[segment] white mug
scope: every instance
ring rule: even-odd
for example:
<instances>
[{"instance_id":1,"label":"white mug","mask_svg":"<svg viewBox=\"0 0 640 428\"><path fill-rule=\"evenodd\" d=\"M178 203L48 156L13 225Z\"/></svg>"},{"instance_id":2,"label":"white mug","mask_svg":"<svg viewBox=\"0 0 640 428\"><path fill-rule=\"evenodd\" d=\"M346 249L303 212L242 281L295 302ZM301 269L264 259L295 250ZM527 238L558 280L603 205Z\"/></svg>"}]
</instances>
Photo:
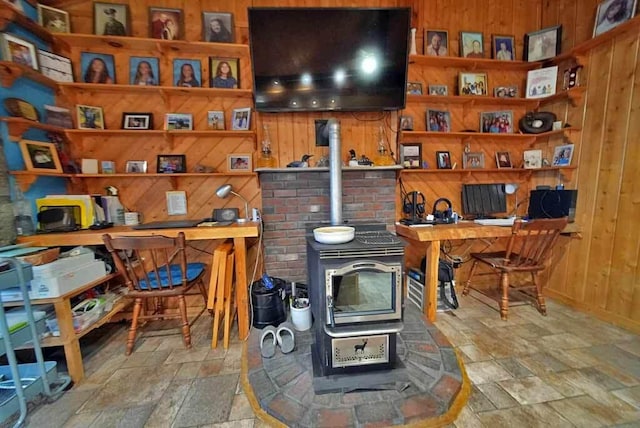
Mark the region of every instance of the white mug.
<instances>
[{"instance_id":1,"label":"white mug","mask_svg":"<svg viewBox=\"0 0 640 428\"><path fill-rule=\"evenodd\" d=\"M138 225L141 221L141 217L140 213L136 212L125 212L124 215L124 221L125 225L130 226Z\"/></svg>"}]
</instances>

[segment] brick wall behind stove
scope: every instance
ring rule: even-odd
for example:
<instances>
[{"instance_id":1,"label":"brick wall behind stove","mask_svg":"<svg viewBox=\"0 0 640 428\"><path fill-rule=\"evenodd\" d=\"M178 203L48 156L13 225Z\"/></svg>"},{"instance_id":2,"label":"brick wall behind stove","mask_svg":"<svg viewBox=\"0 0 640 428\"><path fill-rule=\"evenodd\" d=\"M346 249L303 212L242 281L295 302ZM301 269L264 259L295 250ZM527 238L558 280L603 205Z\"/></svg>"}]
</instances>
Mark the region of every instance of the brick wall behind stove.
<instances>
[{"instance_id":1,"label":"brick wall behind stove","mask_svg":"<svg viewBox=\"0 0 640 428\"><path fill-rule=\"evenodd\" d=\"M268 275L291 281L307 282L306 261L306 240L305 235L307 226L330 222L330 187L328 171L275 172L260 173L262 196L262 213L264 224L265 268ZM395 208L396 170L370 170L356 171L343 171L342 179L343 193L343 220L349 221L385 223L390 231L394 230Z\"/></svg>"}]
</instances>

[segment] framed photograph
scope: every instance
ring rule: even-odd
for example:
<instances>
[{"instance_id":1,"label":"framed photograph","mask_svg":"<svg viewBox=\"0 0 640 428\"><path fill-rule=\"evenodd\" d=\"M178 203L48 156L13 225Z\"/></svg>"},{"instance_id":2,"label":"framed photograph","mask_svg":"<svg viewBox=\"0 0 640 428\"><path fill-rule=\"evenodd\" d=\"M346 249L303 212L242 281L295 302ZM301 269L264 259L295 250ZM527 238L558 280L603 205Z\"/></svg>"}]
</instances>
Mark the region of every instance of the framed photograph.
<instances>
[{"instance_id":1,"label":"framed photograph","mask_svg":"<svg viewBox=\"0 0 640 428\"><path fill-rule=\"evenodd\" d=\"M104 174L113 174L116 172L115 169L115 162L111 161L101 161L101 172Z\"/></svg>"},{"instance_id":2,"label":"framed photograph","mask_svg":"<svg viewBox=\"0 0 640 428\"><path fill-rule=\"evenodd\" d=\"M428 86L429 95L447 96L448 94L448 86L446 85L440 85L434 84Z\"/></svg>"},{"instance_id":3,"label":"framed photograph","mask_svg":"<svg viewBox=\"0 0 640 428\"><path fill-rule=\"evenodd\" d=\"M73 69L71 61L69 58L50 52L38 49L38 61L41 73L47 77L58 82L74 82L73 73Z\"/></svg>"},{"instance_id":4,"label":"framed photograph","mask_svg":"<svg viewBox=\"0 0 640 428\"><path fill-rule=\"evenodd\" d=\"M508 86L503 86L495 87L494 90L494 97L501 98L514 98L518 97L518 86L516 85L512 85Z\"/></svg>"},{"instance_id":5,"label":"framed photograph","mask_svg":"<svg viewBox=\"0 0 640 428\"><path fill-rule=\"evenodd\" d=\"M496 152L496 155L495 153L497 167L500 169L505 168L512 168L512 163L510 157L510 153L508 152Z\"/></svg>"},{"instance_id":6,"label":"framed photograph","mask_svg":"<svg viewBox=\"0 0 640 428\"><path fill-rule=\"evenodd\" d=\"M485 167L484 154L483 152L463 152L463 169L481 169Z\"/></svg>"},{"instance_id":7,"label":"framed photograph","mask_svg":"<svg viewBox=\"0 0 640 428\"><path fill-rule=\"evenodd\" d=\"M424 46L424 54L428 56L448 56L448 32L445 30L433 30L425 29Z\"/></svg>"},{"instance_id":8,"label":"framed photograph","mask_svg":"<svg viewBox=\"0 0 640 428\"><path fill-rule=\"evenodd\" d=\"M250 126L250 122L251 108L239 108L233 110L232 123L232 130L249 130Z\"/></svg>"},{"instance_id":9,"label":"framed photograph","mask_svg":"<svg viewBox=\"0 0 640 428\"><path fill-rule=\"evenodd\" d=\"M527 71L526 98L531 99L547 97L556 94L556 87L558 76L558 66L555 66Z\"/></svg>"},{"instance_id":10,"label":"framed photograph","mask_svg":"<svg viewBox=\"0 0 640 428\"><path fill-rule=\"evenodd\" d=\"M203 40L208 42L227 43L234 43L234 31L233 16L231 13L209 12L203 12Z\"/></svg>"},{"instance_id":11,"label":"framed photograph","mask_svg":"<svg viewBox=\"0 0 640 428\"><path fill-rule=\"evenodd\" d=\"M413 122L413 117L411 116L400 116L400 120L399 122L400 126L400 130L403 130L410 131L414 129Z\"/></svg>"},{"instance_id":12,"label":"framed photograph","mask_svg":"<svg viewBox=\"0 0 640 428\"><path fill-rule=\"evenodd\" d=\"M637 4L637 0L605 0L599 4L596 14L596 18L594 26L593 37L595 37L616 27L622 23L632 18L635 14Z\"/></svg>"},{"instance_id":13,"label":"framed photograph","mask_svg":"<svg viewBox=\"0 0 640 428\"><path fill-rule=\"evenodd\" d=\"M574 148L574 144L569 144L565 145L555 146L554 153L552 164L552 166L570 166Z\"/></svg>"},{"instance_id":14,"label":"framed photograph","mask_svg":"<svg viewBox=\"0 0 640 428\"><path fill-rule=\"evenodd\" d=\"M70 24L68 12L48 6L37 4L38 23L52 33L70 33Z\"/></svg>"},{"instance_id":15,"label":"framed photograph","mask_svg":"<svg viewBox=\"0 0 640 428\"><path fill-rule=\"evenodd\" d=\"M422 95L423 93L422 87L422 83L418 82L407 82L407 94L414 95Z\"/></svg>"},{"instance_id":16,"label":"framed photograph","mask_svg":"<svg viewBox=\"0 0 640 428\"><path fill-rule=\"evenodd\" d=\"M115 73L114 56L110 54L105 54L90 52L81 52L81 58L80 56L82 75L82 81L86 83L105 84L112 84L116 82Z\"/></svg>"},{"instance_id":17,"label":"framed photograph","mask_svg":"<svg viewBox=\"0 0 640 428\"><path fill-rule=\"evenodd\" d=\"M159 59L155 57L144 57L134 56L129 59L130 69L129 83L132 85L143 85L155 86L159 85L160 78L159 71Z\"/></svg>"},{"instance_id":18,"label":"framed photograph","mask_svg":"<svg viewBox=\"0 0 640 428\"><path fill-rule=\"evenodd\" d=\"M147 171L147 161L139 160L131 160L126 162L125 171L127 173L146 173Z\"/></svg>"},{"instance_id":19,"label":"framed photograph","mask_svg":"<svg viewBox=\"0 0 640 428\"><path fill-rule=\"evenodd\" d=\"M43 105L45 112L45 123L55 126L61 127L67 129L71 129L74 127L73 122L71 111L69 109L61 107L49 105Z\"/></svg>"},{"instance_id":20,"label":"framed photograph","mask_svg":"<svg viewBox=\"0 0 640 428\"><path fill-rule=\"evenodd\" d=\"M492 48L493 58L499 60L508 61L512 61L516 59L515 43L515 39L513 36L503 35L492 35Z\"/></svg>"},{"instance_id":21,"label":"framed photograph","mask_svg":"<svg viewBox=\"0 0 640 428\"><path fill-rule=\"evenodd\" d=\"M193 114L177 113L166 113L165 115L165 119L164 130L193 130Z\"/></svg>"},{"instance_id":22,"label":"framed photograph","mask_svg":"<svg viewBox=\"0 0 640 428\"><path fill-rule=\"evenodd\" d=\"M239 88L240 83L239 80L239 62L238 58L226 58L210 57L209 69L211 73L209 87L216 88L235 89Z\"/></svg>"},{"instance_id":23,"label":"framed photograph","mask_svg":"<svg viewBox=\"0 0 640 428\"><path fill-rule=\"evenodd\" d=\"M149 7L150 29L150 38L169 40L179 40L183 38L183 11L180 9L176 9L153 7Z\"/></svg>"},{"instance_id":24,"label":"framed photograph","mask_svg":"<svg viewBox=\"0 0 640 428\"><path fill-rule=\"evenodd\" d=\"M76 105L77 119L78 129L105 129L103 110L101 107L84 105Z\"/></svg>"},{"instance_id":25,"label":"framed photograph","mask_svg":"<svg viewBox=\"0 0 640 428\"><path fill-rule=\"evenodd\" d=\"M534 169L542 167L542 150L538 149L533 149L531 150L525 150L523 153L523 165L525 169Z\"/></svg>"},{"instance_id":26,"label":"framed photograph","mask_svg":"<svg viewBox=\"0 0 640 428\"><path fill-rule=\"evenodd\" d=\"M449 151L436 151L436 158L437 168L440 169L452 169L451 157Z\"/></svg>"},{"instance_id":27,"label":"framed photograph","mask_svg":"<svg viewBox=\"0 0 640 428\"><path fill-rule=\"evenodd\" d=\"M405 168L412 169L417 169L422 168L422 143L405 143L400 145L400 161L401 165Z\"/></svg>"},{"instance_id":28,"label":"framed photograph","mask_svg":"<svg viewBox=\"0 0 640 428\"><path fill-rule=\"evenodd\" d=\"M131 130L146 130L153 129L153 113L134 113L122 112L122 129Z\"/></svg>"},{"instance_id":29,"label":"framed photograph","mask_svg":"<svg viewBox=\"0 0 640 428\"><path fill-rule=\"evenodd\" d=\"M209 129L218 130L225 130L225 125L224 112L222 111L207 111L207 124Z\"/></svg>"},{"instance_id":30,"label":"framed photograph","mask_svg":"<svg viewBox=\"0 0 640 428\"><path fill-rule=\"evenodd\" d=\"M184 87L201 87L201 64L200 60L192 59L173 59L173 75L175 86Z\"/></svg>"},{"instance_id":31,"label":"framed photograph","mask_svg":"<svg viewBox=\"0 0 640 428\"><path fill-rule=\"evenodd\" d=\"M459 95L478 95L483 96L487 95L488 84L487 77L486 73L463 72L459 74Z\"/></svg>"},{"instance_id":32,"label":"framed photograph","mask_svg":"<svg viewBox=\"0 0 640 428\"><path fill-rule=\"evenodd\" d=\"M186 173L186 156L184 155L162 154L157 156L157 173Z\"/></svg>"},{"instance_id":33,"label":"framed photograph","mask_svg":"<svg viewBox=\"0 0 640 428\"><path fill-rule=\"evenodd\" d=\"M227 157L227 163L228 171L252 171L252 154L229 154Z\"/></svg>"},{"instance_id":34,"label":"framed photograph","mask_svg":"<svg viewBox=\"0 0 640 428\"><path fill-rule=\"evenodd\" d=\"M541 30L525 34L523 59L530 62L539 61L552 58L560 54L561 49L562 31L562 25L550 27Z\"/></svg>"},{"instance_id":35,"label":"framed photograph","mask_svg":"<svg viewBox=\"0 0 640 428\"><path fill-rule=\"evenodd\" d=\"M106 3L94 2L94 34L99 35L122 36L126 36L130 35L128 6L125 4Z\"/></svg>"},{"instance_id":36,"label":"framed photograph","mask_svg":"<svg viewBox=\"0 0 640 428\"><path fill-rule=\"evenodd\" d=\"M55 172L62 173L63 171L55 144L46 142L26 140L22 139L19 144L25 163L26 169L30 171Z\"/></svg>"},{"instance_id":37,"label":"framed photograph","mask_svg":"<svg viewBox=\"0 0 640 428\"><path fill-rule=\"evenodd\" d=\"M496 111L492 112L480 112L480 132L487 133L513 133L514 130L513 125L513 111Z\"/></svg>"},{"instance_id":38,"label":"framed photograph","mask_svg":"<svg viewBox=\"0 0 640 428\"><path fill-rule=\"evenodd\" d=\"M15 36L7 33L0 33L0 40L2 51L2 55L5 60L26 66L34 69L39 70L36 54L36 49L34 44Z\"/></svg>"},{"instance_id":39,"label":"framed photograph","mask_svg":"<svg viewBox=\"0 0 640 428\"><path fill-rule=\"evenodd\" d=\"M4 99L3 102L5 108L11 117L18 117L37 122L41 121L40 120L40 116L38 110L30 103L24 100L19 98L10 97Z\"/></svg>"},{"instance_id":40,"label":"framed photograph","mask_svg":"<svg viewBox=\"0 0 640 428\"><path fill-rule=\"evenodd\" d=\"M460 56L468 58L484 58L483 43L483 34L476 32L460 32Z\"/></svg>"},{"instance_id":41,"label":"framed photograph","mask_svg":"<svg viewBox=\"0 0 640 428\"><path fill-rule=\"evenodd\" d=\"M451 120L449 111L436 110L428 109L426 112L427 131L436 132L451 132Z\"/></svg>"}]
</instances>

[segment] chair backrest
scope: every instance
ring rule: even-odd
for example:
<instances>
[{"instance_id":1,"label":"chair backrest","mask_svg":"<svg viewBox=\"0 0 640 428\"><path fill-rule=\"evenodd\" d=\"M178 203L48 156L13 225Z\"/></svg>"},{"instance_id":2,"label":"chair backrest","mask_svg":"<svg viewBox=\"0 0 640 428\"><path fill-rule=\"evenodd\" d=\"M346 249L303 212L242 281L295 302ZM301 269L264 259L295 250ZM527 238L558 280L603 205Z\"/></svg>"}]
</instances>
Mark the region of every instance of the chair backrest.
<instances>
[{"instance_id":1,"label":"chair backrest","mask_svg":"<svg viewBox=\"0 0 640 428\"><path fill-rule=\"evenodd\" d=\"M544 263L556 241L560 233L566 226L568 222L568 217L548 219L538 219L525 222L518 220L514 222L512 229L512 234L506 249L506 259L509 260L509 266L516 267L530 268L536 266L543 267Z\"/></svg>"},{"instance_id":2,"label":"chair backrest","mask_svg":"<svg viewBox=\"0 0 640 428\"><path fill-rule=\"evenodd\" d=\"M186 286L187 282L186 274L187 270L186 243L184 232L180 232L176 238L161 236L134 236L111 237L108 233L101 236L107 249L112 256L117 269L123 276L129 290L143 292L156 292L164 290L171 290L176 286ZM180 267L179 271L171 269L171 265ZM157 286L158 282L162 282L162 286ZM176 278L177 271L181 278Z\"/></svg>"}]
</instances>

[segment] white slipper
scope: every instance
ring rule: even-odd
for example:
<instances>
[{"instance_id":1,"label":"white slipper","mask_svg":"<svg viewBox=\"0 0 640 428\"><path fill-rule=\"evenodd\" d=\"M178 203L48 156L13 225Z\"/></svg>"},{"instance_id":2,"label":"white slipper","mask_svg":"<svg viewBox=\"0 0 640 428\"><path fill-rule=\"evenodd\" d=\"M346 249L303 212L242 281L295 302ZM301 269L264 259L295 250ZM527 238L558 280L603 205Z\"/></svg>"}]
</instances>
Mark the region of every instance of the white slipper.
<instances>
[{"instance_id":1,"label":"white slipper","mask_svg":"<svg viewBox=\"0 0 640 428\"><path fill-rule=\"evenodd\" d=\"M295 348L295 337L292 329L292 325L288 323L282 323L278 328L276 332L276 338L279 346L280 346L282 353L288 353L292 352Z\"/></svg>"},{"instance_id":2,"label":"white slipper","mask_svg":"<svg viewBox=\"0 0 640 428\"><path fill-rule=\"evenodd\" d=\"M271 358L275 355L276 347L276 329L272 326L266 326L263 330L260 341L260 345L261 353L262 357L267 358Z\"/></svg>"}]
</instances>

